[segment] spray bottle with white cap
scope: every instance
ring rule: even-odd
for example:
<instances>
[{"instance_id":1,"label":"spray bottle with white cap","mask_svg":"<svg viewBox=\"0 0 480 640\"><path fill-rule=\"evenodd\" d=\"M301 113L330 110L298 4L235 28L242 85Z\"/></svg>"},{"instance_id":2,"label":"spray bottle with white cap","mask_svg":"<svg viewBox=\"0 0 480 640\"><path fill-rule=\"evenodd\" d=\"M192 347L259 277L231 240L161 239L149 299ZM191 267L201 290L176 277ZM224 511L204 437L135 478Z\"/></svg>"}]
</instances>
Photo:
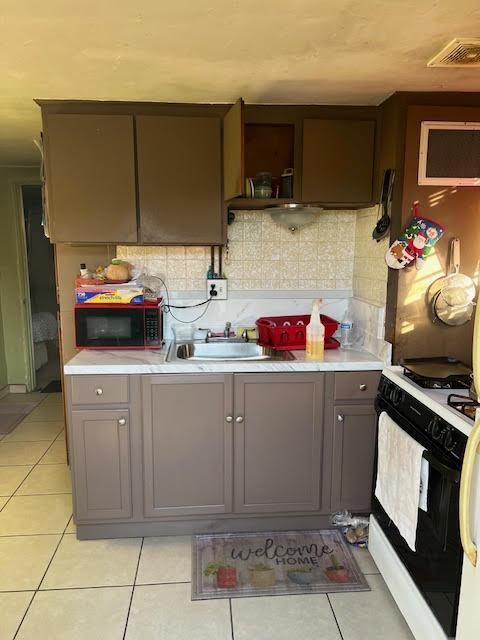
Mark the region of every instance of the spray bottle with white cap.
<instances>
[{"instance_id":1,"label":"spray bottle with white cap","mask_svg":"<svg viewBox=\"0 0 480 640\"><path fill-rule=\"evenodd\" d=\"M323 360L324 354L324 347L325 329L320 319L320 305L322 301L321 299L315 299L313 304L310 322L307 326L306 333L306 358L312 360Z\"/></svg>"}]
</instances>

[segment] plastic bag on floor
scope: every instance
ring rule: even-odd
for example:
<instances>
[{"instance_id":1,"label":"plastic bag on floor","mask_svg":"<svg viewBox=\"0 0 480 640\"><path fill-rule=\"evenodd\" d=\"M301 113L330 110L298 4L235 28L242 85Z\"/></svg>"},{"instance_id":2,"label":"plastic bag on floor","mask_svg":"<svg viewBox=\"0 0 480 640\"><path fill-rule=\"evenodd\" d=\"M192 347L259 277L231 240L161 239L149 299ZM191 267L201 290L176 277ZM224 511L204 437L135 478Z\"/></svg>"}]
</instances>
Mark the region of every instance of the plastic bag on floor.
<instances>
[{"instance_id":1,"label":"plastic bag on floor","mask_svg":"<svg viewBox=\"0 0 480 640\"><path fill-rule=\"evenodd\" d=\"M364 517L357 516L353 516L351 512L347 511L333 513L331 517L331 522L333 526L342 528L344 534L347 541L351 544L360 547L368 547L368 539L369 519Z\"/></svg>"}]
</instances>

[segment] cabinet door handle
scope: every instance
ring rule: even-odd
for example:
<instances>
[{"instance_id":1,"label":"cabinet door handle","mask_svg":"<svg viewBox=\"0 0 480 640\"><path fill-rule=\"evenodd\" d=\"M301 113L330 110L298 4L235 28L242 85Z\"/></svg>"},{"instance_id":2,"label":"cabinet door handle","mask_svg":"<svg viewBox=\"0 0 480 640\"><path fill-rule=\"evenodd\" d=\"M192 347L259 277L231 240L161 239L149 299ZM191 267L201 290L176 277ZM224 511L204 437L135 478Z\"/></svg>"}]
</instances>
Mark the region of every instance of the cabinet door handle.
<instances>
[{"instance_id":1,"label":"cabinet door handle","mask_svg":"<svg viewBox=\"0 0 480 640\"><path fill-rule=\"evenodd\" d=\"M236 422L238 423L242 423L244 421L244 417L240 415L236 417Z\"/></svg>"},{"instance_id":2,"label":"cabinet door handle","mask_svg":"<svg viewBox=\"0 0 480 640\"><path fill-rule=\"evenodd\" d=\"M126 424L126 418L121 418L119 419L118 420L118 425L121 426L125 426Z\"/></svg>"},{"instance_id":3,"label":"cabinet door handle","mask_svg":"<svg viewBox=\"0 0 480 640\"><path fill-rule=\"evenodd\" d=\"M95 389L95 393L98 397L99 396L103 395L103 390L102 388L99 388Z\"/></svg>"},{"instance_id":4,"label":"cabinet door handle","mask_svg":"<svg viewBox=\"0 0 480 640\"><path fill-rule=\"evenodd\" d=\"M337 421L339 422L343 422L344 420L344 415L342 414L338 414L337 417Z\"/></svg>"},{"instance_id":5,"label":"cabinet door handle","mask_svg":"<svg viewBox=\"0 0 480 640\"><path fill-rule=\"evenodd\" d=\"M232 423L233 421L233 416L229 415L225 417L225 419L227 423Z\"/></svg>"},{"instance_id":6,"label":"cabinet door handle","mask_svg":"<svg viewBox=\"0 0 480 640\"><path fill-rule=\"evenodd\" d=\"M359 385L360 392L361 391L363 391L367 390L367 385L363 383Z\"/></svg>"}]
</instances>

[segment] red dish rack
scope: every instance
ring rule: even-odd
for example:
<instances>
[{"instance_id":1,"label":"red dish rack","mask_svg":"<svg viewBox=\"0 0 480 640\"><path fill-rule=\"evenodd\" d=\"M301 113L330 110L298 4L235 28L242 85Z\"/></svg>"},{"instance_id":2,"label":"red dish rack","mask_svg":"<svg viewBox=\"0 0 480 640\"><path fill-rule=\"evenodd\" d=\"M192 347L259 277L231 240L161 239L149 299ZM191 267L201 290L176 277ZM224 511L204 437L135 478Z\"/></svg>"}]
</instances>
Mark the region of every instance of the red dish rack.
<instances>
[{"instance_id":1,"label":"red dish rack","mask_svg":"<svg viewBox=\"0 0 480 640\"><path fill-rule=\"evenodd\" d=\"M258 342L261 346L266 346L271 347L277 350L304 350L306 347L306 328L310 321L310 315L291 315L290 316L262 317L256 320L259 335ZM331 317L321 314L320 319L325 328L325 349L337 349L341 344L336 339L332 337L338 327L339 323Z\"/></svg>"}]
</instances>

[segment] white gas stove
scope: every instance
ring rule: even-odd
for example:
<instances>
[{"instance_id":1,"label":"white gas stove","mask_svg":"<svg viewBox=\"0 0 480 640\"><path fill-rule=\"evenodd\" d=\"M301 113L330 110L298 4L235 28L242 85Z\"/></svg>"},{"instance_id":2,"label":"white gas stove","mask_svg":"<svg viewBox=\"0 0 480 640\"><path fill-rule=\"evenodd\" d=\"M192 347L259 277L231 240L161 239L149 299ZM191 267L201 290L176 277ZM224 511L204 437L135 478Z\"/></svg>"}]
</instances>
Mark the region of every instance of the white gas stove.
<instances>
[{"instance_id":1,"label":"white gas stove","mask_svg":"<svg viewBox=\"0 0 480 640\"><path fill-rule=\"evenodd\" d=\"M419 510L415 551L408 546L395 524L388 516L377 498L373 496L369 549L398 605L417 640L444 640L455 636L463 555L459 533L458 509L460 476L467 439L473 427L474 421L448 405L448 396L456 394L468 401L469 389L431 389L422 387L405 375L402 367L389 367L383 370L376 401L377 414L385 412L397 425L424 448L423 456L428 464L427 510Z\"/></svg>"},{"instance_id":2,"label":"white gas stove","mask_svg":"<svg viewBox=\"0 0 480 640\"><path fill-rule=\"evenodd\" d=\"M401 366L394 366L383 369L382 374L409 394L424 404L431 410L461 432L468 436L473 426L473 420L469 418L447 404L448 397L453 394L465 397L466 401L469 397L468 389L427 389L421 387L405 375Z\"/></svg>"}]
</instances>

